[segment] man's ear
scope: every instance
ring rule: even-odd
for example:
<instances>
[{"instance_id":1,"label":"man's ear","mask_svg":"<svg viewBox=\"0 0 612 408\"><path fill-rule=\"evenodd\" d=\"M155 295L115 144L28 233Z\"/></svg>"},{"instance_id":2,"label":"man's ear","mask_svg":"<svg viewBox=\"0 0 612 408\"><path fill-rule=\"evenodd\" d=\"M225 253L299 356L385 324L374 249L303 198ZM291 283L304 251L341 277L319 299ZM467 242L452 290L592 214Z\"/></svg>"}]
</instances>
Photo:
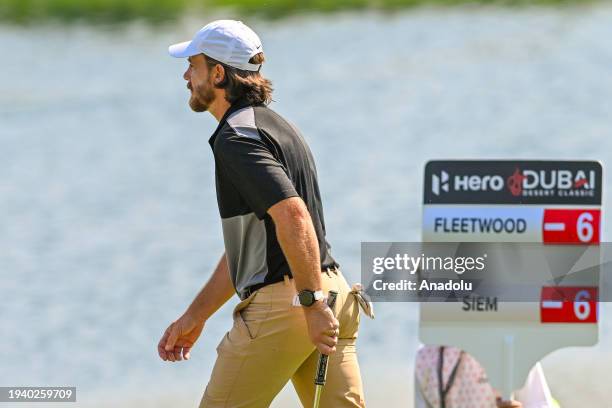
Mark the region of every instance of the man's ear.
<instances>
[{"instance_id":1,"label":"man's ear","mask_svg":"<svg viewBox=\"0 0 612 408\"><path fill-rule=\"evenodd\" d=\"M225 71L224 67L220 64L217 64L215 67L214 84L217 85L221 84L224 80L225 76Z\"/></svg>"}]
</instances>

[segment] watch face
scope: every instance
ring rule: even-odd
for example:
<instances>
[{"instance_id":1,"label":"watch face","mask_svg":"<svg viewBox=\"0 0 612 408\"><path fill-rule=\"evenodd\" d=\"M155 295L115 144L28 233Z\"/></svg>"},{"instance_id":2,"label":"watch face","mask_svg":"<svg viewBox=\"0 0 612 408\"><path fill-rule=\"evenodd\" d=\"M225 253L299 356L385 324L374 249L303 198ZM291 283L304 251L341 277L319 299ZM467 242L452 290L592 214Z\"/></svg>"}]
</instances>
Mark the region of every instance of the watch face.
<instances>
[{"instance_id":1,"label":"watch face","mask_svg":"<svg viewBox=\"0 0 612 408\"><path fill-rule=\"evenodd\" d=\"M311 306L314 302L314 296L313 292L306 290L302 290L298 295L300 302L301 305L306 306Z\"/></svg>"}]
</instances>

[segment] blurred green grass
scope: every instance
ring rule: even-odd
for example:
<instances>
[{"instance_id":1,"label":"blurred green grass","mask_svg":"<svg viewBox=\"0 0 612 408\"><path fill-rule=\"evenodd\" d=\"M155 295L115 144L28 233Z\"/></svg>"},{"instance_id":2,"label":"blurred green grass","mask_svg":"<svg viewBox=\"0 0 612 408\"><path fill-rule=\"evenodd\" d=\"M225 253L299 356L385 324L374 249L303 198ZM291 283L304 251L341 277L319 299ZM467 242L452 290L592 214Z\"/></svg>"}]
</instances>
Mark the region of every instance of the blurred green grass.
<instances>
[{"instance_id":1,"label":"blurred green grass","mask_svg":"<svg viewBox=\"0 0 612 408\"><path fill-rule=\"evenodd\" d=\"M55 19L65 21L85 20L95 22L120 22L133 20L139 18L152 22L161 22L176 18L184 12L191 0L0 0L0 21L7 21L19 23L25 23L47 19Z\"/></svg>"},{"instance_id":2,"label":"blurred green grass","mask_svg":"<svg viewBox=\"0 0 612 408\"><path fill-rule=\"evenodd\" d=\"M424 5L435 6L452 6L470 4L513 6L534 5L562 5L592 3L598 0L0 0L0 21L26 24L37 21L52 19L63 21L120 22L142 19L152 23L161 23L173 20L189 12L225 8L232 8L243 14L253 14L270 18L276 18L300 12L316 11L321 12L370 8L384 10L393 10Z\"/></svg>"}]
</instances>

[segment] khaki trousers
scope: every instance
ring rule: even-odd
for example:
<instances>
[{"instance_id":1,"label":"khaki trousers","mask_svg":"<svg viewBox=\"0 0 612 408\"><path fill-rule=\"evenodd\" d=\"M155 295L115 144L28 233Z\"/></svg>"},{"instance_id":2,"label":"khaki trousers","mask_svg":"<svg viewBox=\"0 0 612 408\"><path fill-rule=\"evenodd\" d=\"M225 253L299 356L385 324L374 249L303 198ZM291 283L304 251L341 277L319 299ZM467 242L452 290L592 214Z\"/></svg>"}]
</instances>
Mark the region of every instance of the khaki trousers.
<instances>
[{"instance_id":1,"label":"khaki trousers","mask_svg":"<svg viewBox=\"0 0 612 408\"><path fill-rule=\"evenodd\" d=\"M290 379L303 406L309 408L313 406L315 386L314 380L319 354L309 339L307 325L302 308L291 305L296 292L293 280L286 279L285 281L265 286L237 305L233 313L234 321L232 329L226 334L217 348L218 355L212 374L201 401L200 408L260 408L267 407ZM342 274L338 271L322 273L322 285L325 295L330 290L338 291L338 296L334 310L340 325L337 349L329 358L327 381L322 393L320 408L365 407L361 379L356 352L356 340L359 323L359 305Z\"/></svg>"}]
</instances>

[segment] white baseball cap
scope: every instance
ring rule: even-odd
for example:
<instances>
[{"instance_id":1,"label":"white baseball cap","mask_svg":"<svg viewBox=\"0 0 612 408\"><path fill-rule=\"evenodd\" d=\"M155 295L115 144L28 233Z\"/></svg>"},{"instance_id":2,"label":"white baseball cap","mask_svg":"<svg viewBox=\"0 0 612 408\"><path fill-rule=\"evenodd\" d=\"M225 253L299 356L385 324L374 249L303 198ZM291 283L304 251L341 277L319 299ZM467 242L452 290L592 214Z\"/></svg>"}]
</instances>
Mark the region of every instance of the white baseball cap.
<instances>
[{"instance_id":1,"label":"white baseball cap","mask_svg":"<svg viewBox=\"0 0 612 408\"><path fill-rule=\"evenodd\" d=\"M172 45L168 49L171 56L179 58L185 58L202 53L218 61L241 70L256 71L260 70L261 64L253 64L248 61L255 55L263 51L261 40L253 30L240 21L232 20L218 20L210 23L197 32L192 40Z\"/></svg>"}]
</instances>

